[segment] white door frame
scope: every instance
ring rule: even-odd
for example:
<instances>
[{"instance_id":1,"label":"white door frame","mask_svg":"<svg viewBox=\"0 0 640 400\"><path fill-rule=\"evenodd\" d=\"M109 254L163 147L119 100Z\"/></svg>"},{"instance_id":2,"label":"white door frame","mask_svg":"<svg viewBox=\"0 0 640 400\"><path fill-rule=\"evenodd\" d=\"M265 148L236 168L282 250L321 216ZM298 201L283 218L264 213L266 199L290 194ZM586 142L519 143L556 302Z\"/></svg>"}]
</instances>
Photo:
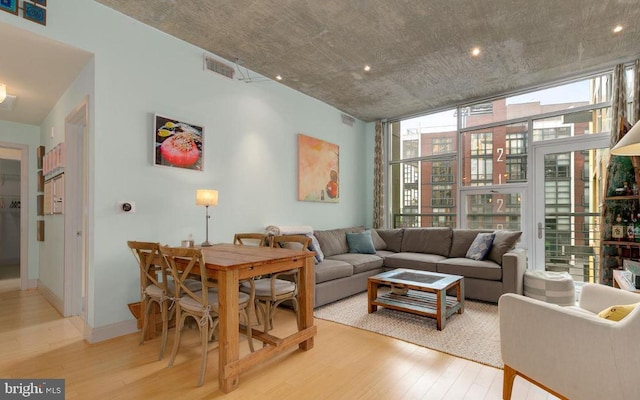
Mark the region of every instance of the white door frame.
<instances>
[{"instance_id":1,"label":"white door frame","mask_svg":"<svg viewBox=\"0 0 640 400\"><path fill-rule=\"evenodd\" d=\"M530 223L532 235L530 248L534 251L530 251L529 269L536 270L534 269L544 270L545 266L545 188L544 157L549 154L563 153L587 150L598 148L608 148L610 145L609 133L584 135L536 143L532 144L533 165L534 165L532 182L534 186L530 192L533 193L533 213L529 213L531 219Z\"/></svg>"},{"instance_id":2,"label":"white door frame","mask_svg":"<svg viewBox=\"0 0 640 400\"><path fill-rule=\"evenodd\" d=\"M88 98L85 98L65 119L65 176L64 199L64 283L63 316L70 316L82 315L86 322L87 300L87 265L88 237L87 233L88 181L88 138L89 108Z\"/></svg>"}]
</instances>

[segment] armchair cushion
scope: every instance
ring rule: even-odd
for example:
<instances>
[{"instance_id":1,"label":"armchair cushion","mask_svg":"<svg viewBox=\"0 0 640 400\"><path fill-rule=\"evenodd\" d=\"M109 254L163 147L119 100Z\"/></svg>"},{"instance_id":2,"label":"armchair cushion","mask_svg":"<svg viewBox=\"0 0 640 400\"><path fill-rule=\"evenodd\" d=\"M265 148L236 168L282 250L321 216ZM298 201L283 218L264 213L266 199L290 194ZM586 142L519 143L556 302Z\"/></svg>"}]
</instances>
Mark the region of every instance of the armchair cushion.
<instances>
[{"instance_id":1,"label":"armchair cushion","mask_svg":"<svg viewBox=\"0 0 640 400\"><path fill-rule=\"evenodd\" d=\"M609 307L598 313L598 316L605 319L613 321L619 321L626 317L637 305L637 303L633 304L625 305L616 305Z\"/></svg>"}]
</instances>

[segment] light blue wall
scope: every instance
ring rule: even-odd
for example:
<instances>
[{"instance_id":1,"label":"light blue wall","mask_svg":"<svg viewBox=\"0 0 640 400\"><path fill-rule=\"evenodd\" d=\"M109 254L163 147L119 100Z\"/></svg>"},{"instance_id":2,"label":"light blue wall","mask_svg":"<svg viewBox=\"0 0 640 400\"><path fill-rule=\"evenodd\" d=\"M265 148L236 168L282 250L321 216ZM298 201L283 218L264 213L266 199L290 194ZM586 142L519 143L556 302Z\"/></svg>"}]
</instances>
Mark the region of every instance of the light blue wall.
<instances>
[{"instance_id":1,"label":"light blue wall","mask_svg":"<svg viewBox=\"0 0 640 400\"><path fill-rule=\"evenodd\" d=\"M370 155L372 148L371 130L358 120L353 127L341 123L341 111L275 82L249 84L228 79L202 69L202 50L150 28L92 1L48 2L47 28L41 27L10 15L0 15L0 20L41 34L94 53L95 93L79 84L69 95L77 99L89 93L92 110L90 191L91 235L88 323L95 328L131 319L127 304L138 299L138 274L132 257L126 246L126 239L149 240L177 245L192 233L198 242L204 239L205 210L195 205L195 189L214 188L220 192L219 205L211 209L210 238L216 242L229 242L236 231L259 231L269 224L295 225L307 224L319 229L370 224L371 170ZM340 146L340 202L336 204L297 202L297 136L300 132ZM154 112L205 127L204 172L152 166L152 141ZM135 201L136 214L119 214L115 205L122 200ZM49 126L60 124L58 117L47 120L43 140ZM53 111L66 117L68 104Z\"/></svg>"},{"instance_id":2,"label":"light blue wall","mask_svg":"<svg viewBox=\"0 0 640 400\"><path fill-rule=\"evenodd\" d=\"M50 150L59 143L65 142L65 120L83 100L88 98L90 103L95 97L94 92L94 61L90 60L60 98L42 123L40 139L46 150ZM47 260L40 265L40 284L45 286L61 302L63 298L64 290L64 237L65 215L61 214L44 215L45 227L45 241L40 243L40 259ZM90 268L88 272L89 287L93 287L93 274L94 270ZM94 134L93 125L90 125L87 135L91 138ZM87 155L90 160L94 158L93 152ZM92 231L84 234L92 235ZM93 314L89 312L89 319ZM91 113L89 119L93 120ZM90 297L90 302L94 299Z\"/></svg>"}]
</instances>

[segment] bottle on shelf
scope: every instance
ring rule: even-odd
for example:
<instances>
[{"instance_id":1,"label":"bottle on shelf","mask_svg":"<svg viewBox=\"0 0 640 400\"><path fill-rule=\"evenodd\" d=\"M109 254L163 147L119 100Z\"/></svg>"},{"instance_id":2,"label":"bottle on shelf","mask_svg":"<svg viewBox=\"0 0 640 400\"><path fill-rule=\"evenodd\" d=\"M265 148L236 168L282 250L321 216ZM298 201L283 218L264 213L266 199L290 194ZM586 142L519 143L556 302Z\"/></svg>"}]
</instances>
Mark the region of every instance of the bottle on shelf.
<instances>
[{"instance_id":1,"label":"bottle on shelf","mask_svg":"<svg viewBox=\"0 0 640 400\"><path fill-rule=\"evenodd\" d=\"M640 213L638 213L634 222L634 238L635 242L640 242Z\"/></svg>"},{"instance_id":2,"label":"bottle on shelf","mask_svg":"<svg viewBox=\"0 0 640 400\"><path fill-rule=\"evenodd\" d=\"M623 224L622 223L622 219L620 214L617 214L615 221L615 222L612 226L612 238L616 240L621 241L624 237L625 228Z\"/></svg>"},{"instance_id":3,"label":"bottle on shelf","mask_svg":"<svg viewBox=\"0 0 640 400\"><path fill-rule=\"evenodd\" d=\"M635 218L635 214L632 212L629 219L626 224L626 240L633 242L635 237L635 222L636 222Z\"/></svg>"}]
</instances>

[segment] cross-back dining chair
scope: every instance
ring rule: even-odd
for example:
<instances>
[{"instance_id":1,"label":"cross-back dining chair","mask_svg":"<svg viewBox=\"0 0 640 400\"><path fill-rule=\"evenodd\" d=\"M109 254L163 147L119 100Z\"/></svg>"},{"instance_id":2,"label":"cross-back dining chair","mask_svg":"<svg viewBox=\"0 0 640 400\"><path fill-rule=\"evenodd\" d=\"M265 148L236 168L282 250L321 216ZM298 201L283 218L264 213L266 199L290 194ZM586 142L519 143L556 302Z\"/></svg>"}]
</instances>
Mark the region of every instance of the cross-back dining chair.
<instances>
[{"instance_id":1,"label":"cross-back dining chair","mask_svg":"<svg viewBox=\"0 0 640 400\"><path fill-rule=\"evenodd\" d=\"M143 324L141 335L140 344L144 343L150 317L154 303L158 305L161 311L162 327L162 332L159 359L162 359L166 348L169 321L172 316L170 313L170 305L173 300L174 286L173 281L170 277L170 273L164 259L160 254L159 249L159 244L154 242L132 241L128 241L127 243L138 263L140 274L140 282L141 310L143 318ZM185 282L192 287L199 287L199 282L192 280Z\"/></svg>"},{"instance_id":2,"label":"cross-back dining chair","mask_svg":"<svg viewBox=\"0 0 640 400\"><path fill-rule=\"evenodd\" d=\"M233 243L241 245L252 245L262 247L269 245L269 241L267 235L260 233L235 233Z\"/></svg>"},{"instance_id":3,"label":"cross-back dining chair","mask_svg":"<svg viewBox=\"0 0 640 400\"><path fill-rule=\"evenodd\" d=\"M203 256L200 249L176 247L160 246L160 251L166 262L176 283L176 330L174 343L168 366L172 366L180 346L181 335L186 317L192 317L197 323L201 340L201 365L198 386L202 385L204 381L208 351L208 342L215 338L215 330L218 324L219 307L216 283L208 279ZM246 325L246 332L250 350L254 351L250 321L246 310L253 300L250 294L239 292L238 299L240 316ZM200 273L200 290L194 290L183 282L188 281L188 276L194 273Z\"/></svg>"},{"instance_id":4,"label":"cross-back dining chair","mask_svg":"<svg viewBox=\"0 0 640 400\"><path fill-rule=\"evenodd\" d=\"M258 322L262 319L265 333L273 328L273 316L275 311L280 304L286 301L291 301L293 308L296 313L298 328L300 325L299 310L297 298L298 292L298 269L292 269L292 270L276 273L264 278L254 280L255 292L255 299L254 301L257 311ZM302 235L278 235L270 238L271 247L301 249L308 249L311 240L308 236ZM247 292L250 290L245 281L241 290Z\"/></svg>"}]
</instances>

